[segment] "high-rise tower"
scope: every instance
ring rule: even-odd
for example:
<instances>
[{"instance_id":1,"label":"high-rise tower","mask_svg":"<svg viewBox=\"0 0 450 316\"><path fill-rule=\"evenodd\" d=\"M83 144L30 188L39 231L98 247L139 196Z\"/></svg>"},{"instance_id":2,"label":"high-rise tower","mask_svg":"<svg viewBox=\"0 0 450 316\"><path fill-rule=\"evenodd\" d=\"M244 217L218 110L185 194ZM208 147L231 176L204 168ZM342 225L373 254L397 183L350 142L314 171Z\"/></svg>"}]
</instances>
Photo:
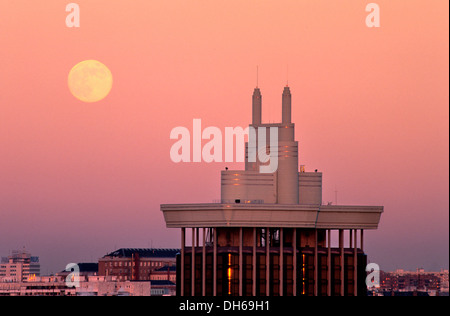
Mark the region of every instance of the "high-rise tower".
<instances>
[{"instance_id":1,"label":"high-rise tower","mask_svg":"<svg viewBox=\"0 0 450 316\"><path fill-rule=\"evenodd\" d=\"M298 156L298 143L295 139L295 126L291 121L291 92L287 85L282 93L282 123L262 124L262 97L259 87L254 90L252 101L252 126L256 131L261 128L276 128L278 139L275 155L278 160L277 170L270 173L259 172L262 163L259 159L251 160L250 153L256 152L258 156L268 152L269 132L264 139L264 134L255 133L256 143L246 144L245 170L225 170L221 172L221 203L160 205L168 228L181 228L181 252L177 260L177 294L183 296L237 296L366 295L365 279L367 258L363 250L363 232L367 229L377 229L383 206L356 206L322 205L322 173L299 171ZM339 232L338 248L331 248L332 230ZM186 228L192 228L192 239L190 246L186 246ZM260 142L264 144L263 153L257 148L251 148Z\"/></svg>"},{"instance_id":2,"label":"high-rise tower","mask_svg":"<svg viewBox=\"0 0 450 316\"><path fill-rule=\"evenodd\" d=\"M259 88L255 89L253 95L253 107L252 115L253 119L250 127L254 128L256 140L252 146L258 146L252 150L257 153L256 161L249 161L250 153L248 142L246 145L246 162L244 171L223 171L222 176L221 197L223 201L264 201L264 203L285 204L299 204L299 184L298 161L298 142L295 141L295 124L291 123L291 96L289 87L285 86L282 97L282 109L283 123L262 124L261 120L262 96ZM278 162L277 171L273 173L261 173L260 170L261 163L259 145L260 142L264 142L269 153L270 129L277 129L278 138L277 145L277 160ZM316 204L321 204L321 189L318 189L316 193L317 197ZM260 139L259 129L265 129L266 139ZM317 181L321 181L321 174L312 175Z\"/></svg>"},{"instance_id":3,"label":"high-rise tower","mask_svg":"<svg viewBox=\"0 0 450 316\"><path fill-rule=\"evenodd\" d=\"M252 124L255 125L260 125L262 121L262 98L261 93L259 88L255 88L254 91L252 98Z\"/></svg>"}]
</instances>

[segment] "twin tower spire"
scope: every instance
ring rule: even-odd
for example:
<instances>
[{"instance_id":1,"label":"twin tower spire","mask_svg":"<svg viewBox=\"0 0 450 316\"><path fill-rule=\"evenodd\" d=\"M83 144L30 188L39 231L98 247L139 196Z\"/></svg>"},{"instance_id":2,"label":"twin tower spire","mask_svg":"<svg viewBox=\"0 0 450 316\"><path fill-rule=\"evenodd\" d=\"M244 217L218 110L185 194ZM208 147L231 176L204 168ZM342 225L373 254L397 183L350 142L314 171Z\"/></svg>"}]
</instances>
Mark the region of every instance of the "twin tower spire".
<instances>
[{"instance_id":1,"label":"twin tower spire","mask_svg":"<svg viewBox=\"0 0 450 316\"><path fill-rule=\"evenodd\" d=\"M252 125L262 125L262 98L260 89L257 86L254 90L252 98ZM288 86L286 86L283 91L282 98L282 124L291 124L291 95L290 90Z\"/></svg>"}]
</instances>

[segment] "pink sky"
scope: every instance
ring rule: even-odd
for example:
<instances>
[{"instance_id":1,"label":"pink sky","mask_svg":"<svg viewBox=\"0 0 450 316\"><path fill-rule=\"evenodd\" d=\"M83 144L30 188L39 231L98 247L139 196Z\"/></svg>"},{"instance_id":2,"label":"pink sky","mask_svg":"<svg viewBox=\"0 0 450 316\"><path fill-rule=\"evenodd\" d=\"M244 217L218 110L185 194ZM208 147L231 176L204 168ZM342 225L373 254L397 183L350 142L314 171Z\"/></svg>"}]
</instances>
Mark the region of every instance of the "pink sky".
<instances>
[{"instance_id":1,"label":"pink sky","mask_svg":"<svg viewBox=\"0 0 450 316\"><path fill-rule=\"evenodd\" d=\"M224 167L243 168L242 164L207 163L175 164L170 160L169 150L174 141L168 139L171 129L178 126L192 127L192 118L201 118L204 126L245 126L251 121L251 94L255 86L256 68L259 64L259 84L263 97L263 121L281 120L281 95L289 66L289 83L293 97L293 114L300 151L300 162L309 170L318 169L324 173L324 202L334 201L337 187L339 204L385 205L379 230L366 233L366 249L370 261L378 263L382 269L448 268L449 260L449 79L448 0L373 1L381 8L381 28L368 28L365 24L367 1L283 0L169 1L75 1L81 8L81 28L69 28L65 25L67 1L0 0L0 256L7 256L10 250L24 246L41 259L44 273L61 270L69 262L92 261L119 247L179 247L179 231L166 229L159 207L161 203L208 202L220 198L220 172ZM83 103L72 96L67 86L67 74L75 64L85 59L97 59L109 67L115 80L108 98L96 103Z\"/></svg>"}]
</instances>

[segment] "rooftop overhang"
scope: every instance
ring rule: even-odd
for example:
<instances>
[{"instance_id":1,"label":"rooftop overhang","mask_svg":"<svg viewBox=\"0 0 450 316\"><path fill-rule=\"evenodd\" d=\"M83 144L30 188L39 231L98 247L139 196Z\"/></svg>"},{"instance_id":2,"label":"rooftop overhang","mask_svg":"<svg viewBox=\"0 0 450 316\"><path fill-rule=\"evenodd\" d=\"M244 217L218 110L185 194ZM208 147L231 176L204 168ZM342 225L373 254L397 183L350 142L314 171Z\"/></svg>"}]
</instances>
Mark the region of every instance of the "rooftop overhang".
<instances>
[{"instance_id":1,"label":"rooftop overhang","mask_svg":"<svg viewBox=\"0 0 450 316\"><path fill-rule=\"evenodd\" d=\"M163 204L161 208L168 228L237 227L273 227L296 228L341 229L377 229L383 210L383 206L376 206L302 205L258 204L244 204Z\"/></svg>"}]
</instances>

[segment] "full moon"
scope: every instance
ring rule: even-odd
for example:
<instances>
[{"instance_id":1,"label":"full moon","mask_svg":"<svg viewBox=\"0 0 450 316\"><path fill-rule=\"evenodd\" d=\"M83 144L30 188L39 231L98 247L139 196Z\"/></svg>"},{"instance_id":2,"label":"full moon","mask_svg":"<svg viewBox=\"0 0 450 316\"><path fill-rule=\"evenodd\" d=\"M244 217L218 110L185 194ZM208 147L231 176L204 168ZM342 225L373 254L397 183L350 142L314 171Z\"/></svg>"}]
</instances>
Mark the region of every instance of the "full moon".
<instances>
[{"instance_id":1,"label":"full moon","mask_svg":"<svg viewBox=\"0 0 450 316\"><path fill-rule=\"evenodd\" d=\"M68 78L68 85L71 93L78 99L84 102L96 102L105 98L109 93L112 87L113 80L111 71L103 64L96 60L86 60L77 64L70 70Z\"/></svg>"}]
</instances>

